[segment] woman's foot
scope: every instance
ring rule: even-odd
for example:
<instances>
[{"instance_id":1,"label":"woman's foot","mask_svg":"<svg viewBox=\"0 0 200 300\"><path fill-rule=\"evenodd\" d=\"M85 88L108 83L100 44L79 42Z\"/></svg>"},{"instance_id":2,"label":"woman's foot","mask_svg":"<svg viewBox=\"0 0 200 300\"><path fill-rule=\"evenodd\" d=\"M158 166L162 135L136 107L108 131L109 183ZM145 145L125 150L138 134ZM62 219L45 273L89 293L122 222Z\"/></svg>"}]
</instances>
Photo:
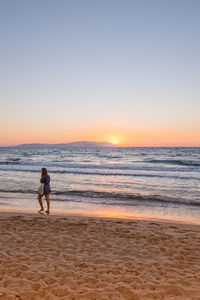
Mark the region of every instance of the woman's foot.
<instances>
[{"instance_id":1,"label":"woman's foot","mask_svg":"<svg viewBox=\"0 0 200 300\"><path fill-rule=\"evenodd\" d=\"M40 209L38 212L38 213L43 214L44 213L44 209Z\"/></svg>"},{"instance_id":2,"label":"woman's foot","mask_svg":"<svg viewBox=\"0 0 200 300\"><path fill-rule=\"evenodd\" d=\"M44 211L47 212L45 213L49 215L50 213L50 211L49 210Z\"/></svg>"}]
</instances>

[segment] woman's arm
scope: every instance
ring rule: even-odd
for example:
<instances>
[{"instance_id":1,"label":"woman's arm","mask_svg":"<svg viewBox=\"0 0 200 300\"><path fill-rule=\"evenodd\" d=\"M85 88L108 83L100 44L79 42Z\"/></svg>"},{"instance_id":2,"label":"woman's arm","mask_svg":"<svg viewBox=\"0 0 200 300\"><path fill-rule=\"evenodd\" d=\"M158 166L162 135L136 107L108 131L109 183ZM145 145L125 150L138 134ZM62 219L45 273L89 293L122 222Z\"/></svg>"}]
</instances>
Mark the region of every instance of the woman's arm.
<instances>
[{"instance_id":1,"label":"woman's arm","mask_svg":"<svg viewBox=\"0 0 200 300\"><path fill-rule=\"evenodd\" d=\"M40 179L41 184L42 183L48 184L50 181L50 177L46 175L44 176Z\"/></svg>"},{"instance_id":2,"label":"woman's arm","mask_svg":"<svg viewBox=\"0 0 200 300\"><path fill-rule=\"evenodd\" d=\"M44 176L40 179L40 183L46 183L46 175Z\"/></svg>"}]
</instances>

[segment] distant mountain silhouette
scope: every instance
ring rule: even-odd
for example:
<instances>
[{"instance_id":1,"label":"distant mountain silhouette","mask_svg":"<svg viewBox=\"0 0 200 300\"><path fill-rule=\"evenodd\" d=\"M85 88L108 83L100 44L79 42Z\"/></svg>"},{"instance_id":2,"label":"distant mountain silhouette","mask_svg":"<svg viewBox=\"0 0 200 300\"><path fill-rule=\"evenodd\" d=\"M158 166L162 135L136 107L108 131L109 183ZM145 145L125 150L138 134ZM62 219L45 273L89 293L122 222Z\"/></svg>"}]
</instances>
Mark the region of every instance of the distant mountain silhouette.
<instances>
[{"instance_id":1,"label":"distant mountain silhouette","mask_svg":"<svg viewBox=\"0 0 200 300\"><path fill-rule=\"evenodd\" d=\"M49 144L37 143L21 144L16 146L19 147L44 147L42 146L49 147L55 146L60 147L94 147L115 147L115 145L111 143L103 142L85 141L78 141L76 142L67 143L53 144Z\"/></svg>"}]
</instances>

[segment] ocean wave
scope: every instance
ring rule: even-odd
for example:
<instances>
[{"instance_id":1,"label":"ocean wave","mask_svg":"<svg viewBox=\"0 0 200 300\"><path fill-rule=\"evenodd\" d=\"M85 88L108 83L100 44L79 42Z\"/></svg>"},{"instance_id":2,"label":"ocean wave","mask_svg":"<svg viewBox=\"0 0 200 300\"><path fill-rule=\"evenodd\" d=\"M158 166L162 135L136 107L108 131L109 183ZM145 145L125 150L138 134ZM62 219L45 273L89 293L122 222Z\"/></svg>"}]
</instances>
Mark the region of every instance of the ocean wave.
<instances>
[{"instance_id":1,"label":"ocean wave","mask_svg":"<svg viewBox=\"0 0 200 300\"><path fill-rule=\"evenodd\" d=\"M170 159L165 160L153 159L151 160L147 160L145 161L146 163L165 164L175 165L184 166L196 167L200 167L200 163L196 161L190 160L168 160Z\"/></svg>"},{"instance_id":2,"label":"ocean wave","mask_svg":"<svg viewBox=\"0 0 200 300\"><path fill-rule=\"evenodd\" d=\"M10 166L15 167L15 166L28 167L32 168L36 167L40 168L44 165L48 168L66 169L80 169L113 170L132 171L136 170L157 171L159 172L164 171L170 171L174 172L185 171L199 171L200 164L199 160L175 159L149 159L141 159L136 158L133 160L127 160L122 157L120 161L116 161L116 163L112 162L112 158L120 158L120 156L109 155L111 156L105 156L108 157L108 163L104 162L99 163L98 159L96 160L83 157L80 161L80 158L76 161L72 159L62 158L57 157L50 162L50 161L37 160L37 161L31 159L9 158L0 161L0 167L6 166ZM183 168L177 168L177 166L181 166ZM109 164L109 159L111 160Z\"/></svg>"},{"instance_id":3,"label":"ocean wave","mask_svg":"<svg viewBox=\"0 0 200 300\"><path fill-rule=\"evenodd\" d=\"M19 162L20 161L15 160L16 161L0 161L0 165L24 165Z\"/></svg>"},{"instance_id":4,"label":"ocean wave","mask_svg":"<svg viewBox=\"0 0 200 300\"><path fill-rule=\"evenodd\" d=\"M115 177L119 176L124 177L131 177L150 178L164 178L169 179L184 180L188 181L189 180L199 181L199 177L185 176L165 174L161 174L143 173L125 173L117 172L119 173L109 172L87 171L71 170L70 170L50 170L49 172L53 174L71 174L78 175L97 176L105 176L110 177L114 176ZM26 169L18 168L20 169L14 168L0 168L0 171L13 172L37 173L40 172L40 169Z\"/></svg>"},{"instance_id":5,"label":"ocean wave","mask_svg":"<svg viewBox=\"0 0 200 300\"><path fill-rule=\"evenodd\" d=\"M160 205L165 204L174 204L181 205L200 206L200 199L193 200L187 199L174 198L165 196L157 195L143 195L130 193L106 192L90 190L69 190L67 191L53 191L52 194L51 201L59 201L63 202L67 201L78 202L82 202L89 203L89 202L97 204L114 205L132 206L139 205L151 205L154 203L160 203ZM0 193L9 194L37 194L37 191L28 189L26 190L18 189L8 190L0 189Z\"/></svg>"},{"instance_id":6,"label":"ocean wave","mask_svg":"<svg viewBox=\"0 0 200 300\"><path fill-rule=\"evenodd\" d=\"M144 195L126 193L110 192L104 192L89 190L70 190L68 191L59 191L55 192L55 195L63 195L68 196L72 195L75 196L79 196L88 198L92 198L115 199L113 203L117 204L117 202L120 202L115 200L123 200L122 204L127 206L127 199L129 205L131 204L131 200L134 201L132 200L139 202L160 202L165 203L163 202L169 203L182 204L195 205L200 206L200 199L194 200L167 197L163 197L159 195L148 195L144 196ZM106 204L108 204L107 201Z\"/></svg>"},{"instance_id":7,"label":"ocean wave","mask_svg":"<svg viewBox=\"0 0 200 300\"><path fill-rule=\"evenodd\" d=\"M180 172L180 169L175 167L160 166L160 164L170 164L170 160L148 160L144 162L139 161L135 161L131 164L125 164L121 163L115 164L99 164L77 163L68 163L61 161L60 164L58 160L53 162L33 161L13 161L7 160L9 161L0 161L0 170L6 171L12 169L17 171L21 170L22 171L30 170L30 172L40 171L40 168L44 166L49 170L60 173L79 172L94 172L99 170L104 172L102 173L107 173L108 170L115 171L120 171L122 172L127 171L127 174L131 174L132 171L157 172ZM200 166L200 163L193 163L193 165L189 165L185 165L185 168L181 168L181 172L199 172L199 168L194 168L194 166ZM173 161L170 165L175 165L177 161ZM147 163L155 164L155 166L149 165L144 164ZM80 170L88 170L86 171L78 171ZM72 168L75 171L71 171ZM190 166L190 168L187 167Z\"/></svg>"}]
</instances>

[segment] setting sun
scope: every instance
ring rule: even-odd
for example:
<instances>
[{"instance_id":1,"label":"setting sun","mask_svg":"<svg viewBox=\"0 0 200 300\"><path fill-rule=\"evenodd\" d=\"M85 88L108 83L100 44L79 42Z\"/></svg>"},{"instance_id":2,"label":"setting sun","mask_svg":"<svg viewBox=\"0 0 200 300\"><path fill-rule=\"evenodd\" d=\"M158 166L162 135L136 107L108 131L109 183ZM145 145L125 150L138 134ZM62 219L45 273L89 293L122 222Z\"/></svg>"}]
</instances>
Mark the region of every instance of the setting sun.
<instances>
[{"instance_id":1,"label":"setting sun","mask_svg":"<svg viewBox=\"0 0 200 300\"><path fill-rule=\"evenodd\" d=\"M118 145L120 141L121 140L117 137L113 136L109 138L109 142L115 145Z\"/></svg>"}]
</instances>

